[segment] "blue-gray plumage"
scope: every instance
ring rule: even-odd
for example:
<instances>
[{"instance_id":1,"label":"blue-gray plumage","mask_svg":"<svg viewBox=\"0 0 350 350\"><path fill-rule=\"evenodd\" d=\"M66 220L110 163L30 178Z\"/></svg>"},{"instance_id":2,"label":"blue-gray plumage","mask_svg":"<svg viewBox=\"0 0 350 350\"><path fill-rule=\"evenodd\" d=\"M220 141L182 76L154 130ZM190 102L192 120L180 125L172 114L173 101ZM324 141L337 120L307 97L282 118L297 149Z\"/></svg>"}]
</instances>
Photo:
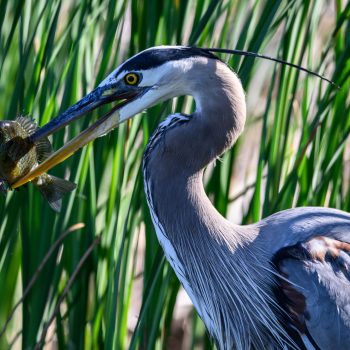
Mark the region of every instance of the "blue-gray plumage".
<instances>
[{"instance_id":1,"label":"blue-gray plumage","mask_svg":"<svg viewBox=\"0 0 350 350\"><path fill-rule=\"evenodd\" d=\"M220 215L206 196L202 181L204 168L232 146L243 129L246 115L245 96L239 79L229 67L206 50L183 47L158 47L146 50L128 60L113 72L89 95L63 115L62 122L66 123L77 117L81 105L84 113L107 101L119 98L127 99L119 109L120 121L126 120L154 104L177 96L190 95L195 98L196 110L192 115L174 114L161 123L151 138L145 152L143 166L146 196L157 235L167 258L194 304L219 349L350 349L350 275L350 214L338 210L321 208L298 208L279 212L252 225L244 226L235 225ZM59 116L42 134L51 132L60 122Z\"/></svg>"},{"instance_id":2,"label":"blue-gray plumage","mask_svg":"<svg viewBox=\"0 0 350 350\"><path fill-rule=\"evenodd\" d=\"M298 330L300 334L306 334L314 346L323 349L348 349L350 342L350 282L350 256L350 244L324 236L319 236L282 249L276 253L275 259L277 270L291 282L280 279L279 284L280 291L277 295L279 300L291 316L291 322Z\"/></svg>"}]
</instances>

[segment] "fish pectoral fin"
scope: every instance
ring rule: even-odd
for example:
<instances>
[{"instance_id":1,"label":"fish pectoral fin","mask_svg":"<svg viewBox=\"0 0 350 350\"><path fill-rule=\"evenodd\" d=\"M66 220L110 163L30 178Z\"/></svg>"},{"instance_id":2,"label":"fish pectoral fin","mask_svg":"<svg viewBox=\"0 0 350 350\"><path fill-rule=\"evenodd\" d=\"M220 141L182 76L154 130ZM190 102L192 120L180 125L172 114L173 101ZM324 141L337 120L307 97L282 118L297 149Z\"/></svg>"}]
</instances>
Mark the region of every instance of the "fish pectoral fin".
<instances>
[{"instance_id":1,"label":"fish pectoral fin","mask_svg":"<svg viewBox=\"0 0 350 350\"><path fill-rule=\"evenodd\" d=\"M60 213L62 202L62 197L67 193L74 190L76 188L76 184L66 180L50 175L45 174L45 179L37 181L36 185L45 199L47 200L51 208L55 211Z\"/></svg>"},{"instance_id":2,"label":"fish pectoral fin","mask_svg":"<svg viewBox=\"0 0 350 350\"><path fill-rule=\"evenodd\" d=\"M52 147L50 141L46 138L44 138L35 143L38 160L39 163L43 162L46 159L52 154Z\"/></svg>"},{"instance_id":3,"label":"fish pectoral fin","mask_svg":"<svg viewBox=\"0 0 350 350\"><path fill-rule=\"evenodd\" d=\"M36 121L33 118L20 115L15 119L18 124L23 128L28 135L30 135L34 133L38 128Z\"/></svg>"},{"instance_id":4,"label":"fish pectoral fin","mask_svg":"<svg viewBox=\"0 0 350 350\"><path fill-rule=\"evenodd\" d=\"M43 162L46 158L48 158L53 151L50 141L46 138L42 138L34 143L37 156L37 159L39 163ZM22 127L27 134L29 136L30 136L36 132L39 128L35 120L29 117L21 116L20 116L16 118L17 123ZM31 144L27 142L27 143L28 148Z\"/></svg>"}]
</instances>

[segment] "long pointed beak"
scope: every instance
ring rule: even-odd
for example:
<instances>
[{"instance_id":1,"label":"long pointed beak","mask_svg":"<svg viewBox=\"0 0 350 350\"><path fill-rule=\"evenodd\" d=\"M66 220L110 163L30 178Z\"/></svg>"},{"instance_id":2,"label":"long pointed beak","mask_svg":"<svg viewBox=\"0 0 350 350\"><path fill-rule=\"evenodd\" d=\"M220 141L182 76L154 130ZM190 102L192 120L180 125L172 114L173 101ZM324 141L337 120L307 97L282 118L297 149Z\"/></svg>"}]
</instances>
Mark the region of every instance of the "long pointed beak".
<instances>
[{"instance_id":1,"label":"long pointed beak","mask_svg":"<svg viewBox=\"0 0 350 350\"><path fill-rule=\"evenodd\" d=\"M40 139L49 135L101 105L117 100L124 100L114 107L103 117L99 119L93 124L58 150L52 154L35 168L11 185L12 188L16 188L36 178L56 165L62 162L88 143L106 134L118 126L123 120L120 119L119 109L143 92L141 89L131 92L122 91L112 86L107 86L97 88L83 98L59 116L51 121L31 136L30 139L34 143Z\"/></svg>"},{"instance_id":2,"label":"long pointed beak","mask_svg":"<svg viewBox=\"0 0 350 350\"><path fill-rule=\"evenodd\" d=\"M60 115L52 120L29 137L31 141L35 142L42 138L49 136L70 123L75 120L90 112L98 107L111 102L121 100L128 101L134 97L139 93L123 90L118 88L117 84L108 84L110 85L99 86L80 100L77 103L70 107Z\"/></svg>"}]
</instances>

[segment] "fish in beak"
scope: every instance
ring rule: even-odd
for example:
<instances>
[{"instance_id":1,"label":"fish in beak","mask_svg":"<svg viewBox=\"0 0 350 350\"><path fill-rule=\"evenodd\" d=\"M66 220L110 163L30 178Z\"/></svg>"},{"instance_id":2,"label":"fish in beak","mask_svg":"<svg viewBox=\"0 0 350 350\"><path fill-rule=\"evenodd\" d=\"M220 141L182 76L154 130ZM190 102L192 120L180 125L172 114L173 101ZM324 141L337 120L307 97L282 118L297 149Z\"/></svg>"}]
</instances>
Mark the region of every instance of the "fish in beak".
<instances>
[{"instance_id":1,"label":"fish in beak","mask_svg":"<svg viewBox=\"0 0 350 350\"><path fill-rule=\"evenodd\" d=\"M92 111L98 107L113 102L117 102L117 104L111 108L109 112L77 136L68 142L62 147L51 155L31 171L11 185L12 188L17 188L30 181L36 178L56 165L62 162L88 143L106 134L115 128L121 123L130 117L121 117L119 111L123 107L141 95L146 92L147 88L133 87L124 88L115 84L102 84L60 115L49 122L30 136L30 141L34 143L54 133L75 120Z\"/></svg>"}]
</instances>

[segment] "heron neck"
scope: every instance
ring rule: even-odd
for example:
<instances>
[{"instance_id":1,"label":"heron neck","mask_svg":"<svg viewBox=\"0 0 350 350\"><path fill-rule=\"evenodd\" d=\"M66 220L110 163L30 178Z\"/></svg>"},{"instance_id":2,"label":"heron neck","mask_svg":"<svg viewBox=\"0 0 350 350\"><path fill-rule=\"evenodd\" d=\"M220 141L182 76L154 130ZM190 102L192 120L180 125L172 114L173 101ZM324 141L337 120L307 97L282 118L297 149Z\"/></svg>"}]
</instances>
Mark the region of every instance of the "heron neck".
<instances>
[{"instance_id":1,"label":"heron neck","mask_svg":"<svg viewBox=\"0 0 350 350\"><path fill-rule=\"evenodd\" d=\"M212 61L211 66L203 68L197 80L192 74L192 80L205 85L205 89L195 84L189 84L190 91L196 102L196 112L185 121L175 116L170 116L170 120L158 128L146 151L144 163L145 181L148 187L154 211L174 243L183 236L200 234L223 239L226 234L231 234L233 225L220 215L211 203L206 194L203 187L203 173L207 165L232 146L243 128L245 120L245 106L244 93L238 77L225 65L221 62Z\"/></svg>"},{"instance_id":2,"label":"heron neck","mask_svg":"<svg viewBox=\"0 0 350 350\"><path fill-rule=\"evenodd\" d=\"M196 159L201 160L201 167L204 168L219 156L223 154L227 149L231 148L242 131L244 127L246 116L246 112L245 95L240 80L233 71L220 61L214 62L215 66L209 65L202 69L199 78L193 77L194 83L189 83L190 89L190 94L195 98L196 110L192 117L191 122L193 126L192 134L194 138L192 143L193 151L192 156L197 155L192 160Z\"/></svg>"},{"instance_id":3,"label":"heron neck","mask_svg":"<svg viewBox=\"0 0 350 350\"><path fill-rule=\"evenodd\" d=\"M252 271L246 271L248 265L240 266L248 259L241 256L250 252L239 248L255 239L256 232L248 227L241 227L229 222L216 210L205 193L203 182L203 174L207 165L232 146L242 129L245 121L245 105L243 89L236 75L221 63L216 63L209 70L193 81L202 81L206 89L193 85L190 92L194 96L197 108L196 112L190 116L170 116L167 121L161 124L155 132L149 143L144 156L144 176L146 196L157 235L166 256L212 335L216 338L218 347L228 349L232 347L235 332L241 340L249 337L244 333L248 328L239 327L245 307L244 293L237 299L234 284L226 280L227 274L222 272L229 270L245 286L255 287ZM227 312L235 318L234 326L221 320L229 320Z\"/></svg>"}]
</instances>

